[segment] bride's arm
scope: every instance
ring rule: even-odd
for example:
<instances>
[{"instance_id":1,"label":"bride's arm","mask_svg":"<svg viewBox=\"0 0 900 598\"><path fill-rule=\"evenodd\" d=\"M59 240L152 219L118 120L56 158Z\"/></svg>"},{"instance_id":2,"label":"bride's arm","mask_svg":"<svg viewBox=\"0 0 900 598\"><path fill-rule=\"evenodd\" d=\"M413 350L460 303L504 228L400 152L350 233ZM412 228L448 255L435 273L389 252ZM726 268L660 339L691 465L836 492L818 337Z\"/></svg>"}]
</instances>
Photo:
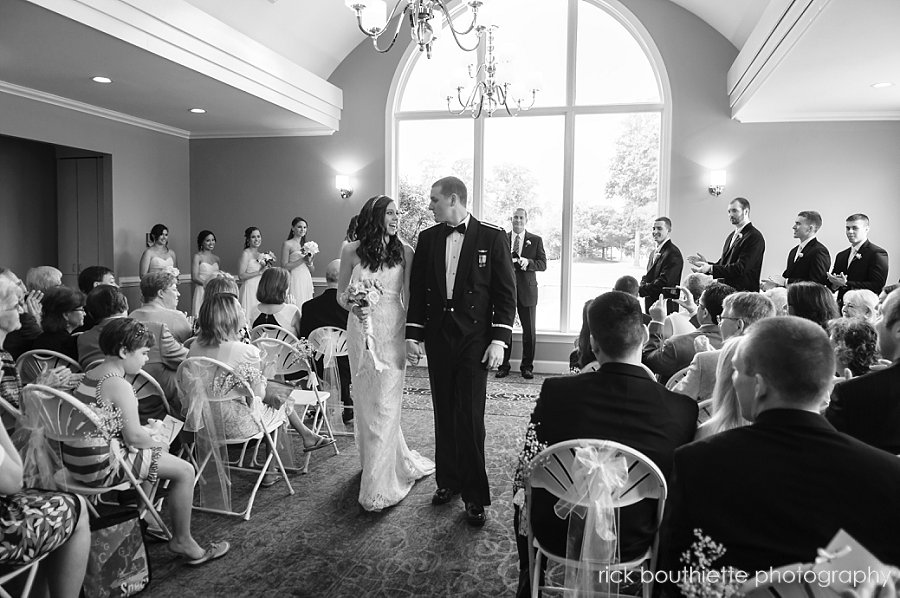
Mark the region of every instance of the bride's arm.
<instances>
[{"instance_id":1,"label":"bride's arm","mask_svg":"<svg viewBox=\"0 0 900 598\"><path fill-rule=\"evenodd\" d=\"M402 300L404 306L409 306L411 271L414 251L410 245L403 243L404 259L404 279L402 291Z\"/></svg>"},{"instance_id":2,"label":"bride's arm","mask_svg":"<svg viewBox=\"0 0 900 598\"><path fill-rule=\"evenodd\" d=\"M344 246L341 252L341 259L337 291L337 302L345 309L350 310L351 306L342 298L342 294L346 291L349 285L353 267L358 259L355 251L358 246L358 242L353 242Z\"/></svg>"}]
</instances>

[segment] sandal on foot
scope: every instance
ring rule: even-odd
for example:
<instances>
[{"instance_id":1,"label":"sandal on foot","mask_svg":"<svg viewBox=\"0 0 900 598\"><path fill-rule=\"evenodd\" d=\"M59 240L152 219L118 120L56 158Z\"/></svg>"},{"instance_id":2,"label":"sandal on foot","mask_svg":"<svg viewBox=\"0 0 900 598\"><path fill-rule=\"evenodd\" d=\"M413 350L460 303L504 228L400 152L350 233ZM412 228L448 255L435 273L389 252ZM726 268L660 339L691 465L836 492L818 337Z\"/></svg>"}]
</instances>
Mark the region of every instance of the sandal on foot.
<instances>
[{"instance_id":1,"label":"sandal on foot","mask_svg":"<svg viewBox=\"0 0 900 598\"><path fill-rule=\"evenodd\" d=\"M281 475L271 475L267 474L263 479L260 486L264 488L268 488L273 486L277 483L283 479Z\"/></svg>"},{"instance_id":2,"label":"sandal on foot","mask_svg":"<svg viewBox=\"0 0 900 598\"><path fill-rule=\"evenodd\" d=\"M226 541L221 542L212 542L201 557L196 559L186 561L186 564L190 566L198 566L210 561L217 559L225 555L230 550L230 544ZM184 559L188 557L182 555Z\"/></svg>"},{"instance_id":3,"label":"sandal on foot","mask_svg":"<svg viewBox=\"0 0 900 598\"><path fill-rule=\"evenodd\" d=\"M308 447L304 447L303 451L306 453L314 451L334 444L335 439L327 437L320 437L313 445Z\"/></svg>"}]
</instances>

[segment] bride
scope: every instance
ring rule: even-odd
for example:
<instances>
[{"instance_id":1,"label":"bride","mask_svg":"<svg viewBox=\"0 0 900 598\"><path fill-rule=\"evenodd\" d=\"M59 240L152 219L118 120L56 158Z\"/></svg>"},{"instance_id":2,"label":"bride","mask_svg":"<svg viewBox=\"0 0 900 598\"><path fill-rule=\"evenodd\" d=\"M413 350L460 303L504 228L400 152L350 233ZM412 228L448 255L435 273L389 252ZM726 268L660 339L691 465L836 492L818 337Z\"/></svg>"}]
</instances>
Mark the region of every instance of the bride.
<instances>
[{"instance_id":1,"label":"bride","mask_svg":"<svg viewBox=\"0 0 900 598\"><path fill-rule=\"evenodd\" d=\"M433 462L407 447L400 425L400 416L406 364L405 336L406 308L413 250L398 238L399 216L396 203L388 197L381 195L369 199L360 212L358 224L358 239L346 245L342 250L338 301L356 316L348 319L348 348L354 392L355 428L362 469L359 502L366 510L377 511L398 503L407 495L415 481L433 472L435 466ZM376 305L365 307L348 304L346 292L350 283L368 279L380 281L384 292Z\"/></svg>"}]
</instances>

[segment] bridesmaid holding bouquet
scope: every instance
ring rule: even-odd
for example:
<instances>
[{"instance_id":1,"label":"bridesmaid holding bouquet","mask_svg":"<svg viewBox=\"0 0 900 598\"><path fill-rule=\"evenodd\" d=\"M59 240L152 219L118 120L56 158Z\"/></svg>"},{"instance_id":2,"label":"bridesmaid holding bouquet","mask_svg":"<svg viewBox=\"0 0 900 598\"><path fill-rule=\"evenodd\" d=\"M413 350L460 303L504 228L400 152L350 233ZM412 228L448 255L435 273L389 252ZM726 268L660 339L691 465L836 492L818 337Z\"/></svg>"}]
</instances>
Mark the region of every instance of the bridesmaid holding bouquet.
<instances>
[{"instance_id":1,"label":"bridesmaid holding bouquet","mask_svg":"<svg viewBox=\"0 0 900 598\"><path fill-rule=\"evenodd\" d=\"M199 233L197 240L198 252L194 254L192 262L191 276L194 286L192 315L196 318L199 314L199 309L202 304L204 296L204 284L219 274L219 257L213 253L216 242L215 234L208 230L204 230Z\"/></svg>"},{"instance_id":2,"label":"bridesmaid holding bouquet","mask_svg":"<svg viewBox=\"0 0 900 598\"><path fill-rule=\"evenodd\" d=\"M302 304L313 297L314 291L311 273L314 269L313 258L318 251L317 243L307 241L306 236L308 229L308 222L299 216L292 220L290 233L282 248L282 265L290 274L290 291L294 304L302 310Z\"/></svg>"}]
</instances>

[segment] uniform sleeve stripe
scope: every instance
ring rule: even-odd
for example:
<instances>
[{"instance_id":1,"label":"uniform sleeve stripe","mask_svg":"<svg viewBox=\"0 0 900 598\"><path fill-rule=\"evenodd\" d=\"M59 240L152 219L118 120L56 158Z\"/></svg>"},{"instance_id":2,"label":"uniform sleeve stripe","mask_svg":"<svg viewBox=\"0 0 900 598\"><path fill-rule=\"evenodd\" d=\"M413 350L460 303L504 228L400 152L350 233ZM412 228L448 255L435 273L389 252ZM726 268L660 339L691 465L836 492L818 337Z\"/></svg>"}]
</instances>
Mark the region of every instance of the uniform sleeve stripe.
<instances>
[{"instance_id":1,"label":"uniform sleeve stripe","mask_svg":"<svg viewBox=\"0 0 900 598\"><path fill-rule=\"evenodd\" d=\"M503 324L502 324L495 323L491 325L495 328L503 328L508 329L512 332L512 326Z\"/></svg>"},{"instance_id":2,"label":"uniform sleeve stripe","mask_svg":"<svg viewBox=\"0 0 900 598\"><path fill-rule=\"evenodd\" d=\"M407 322L406 326L411 327L419 328L424 329L424 325L413 323Z\"/></svg>"}]
</instances>

